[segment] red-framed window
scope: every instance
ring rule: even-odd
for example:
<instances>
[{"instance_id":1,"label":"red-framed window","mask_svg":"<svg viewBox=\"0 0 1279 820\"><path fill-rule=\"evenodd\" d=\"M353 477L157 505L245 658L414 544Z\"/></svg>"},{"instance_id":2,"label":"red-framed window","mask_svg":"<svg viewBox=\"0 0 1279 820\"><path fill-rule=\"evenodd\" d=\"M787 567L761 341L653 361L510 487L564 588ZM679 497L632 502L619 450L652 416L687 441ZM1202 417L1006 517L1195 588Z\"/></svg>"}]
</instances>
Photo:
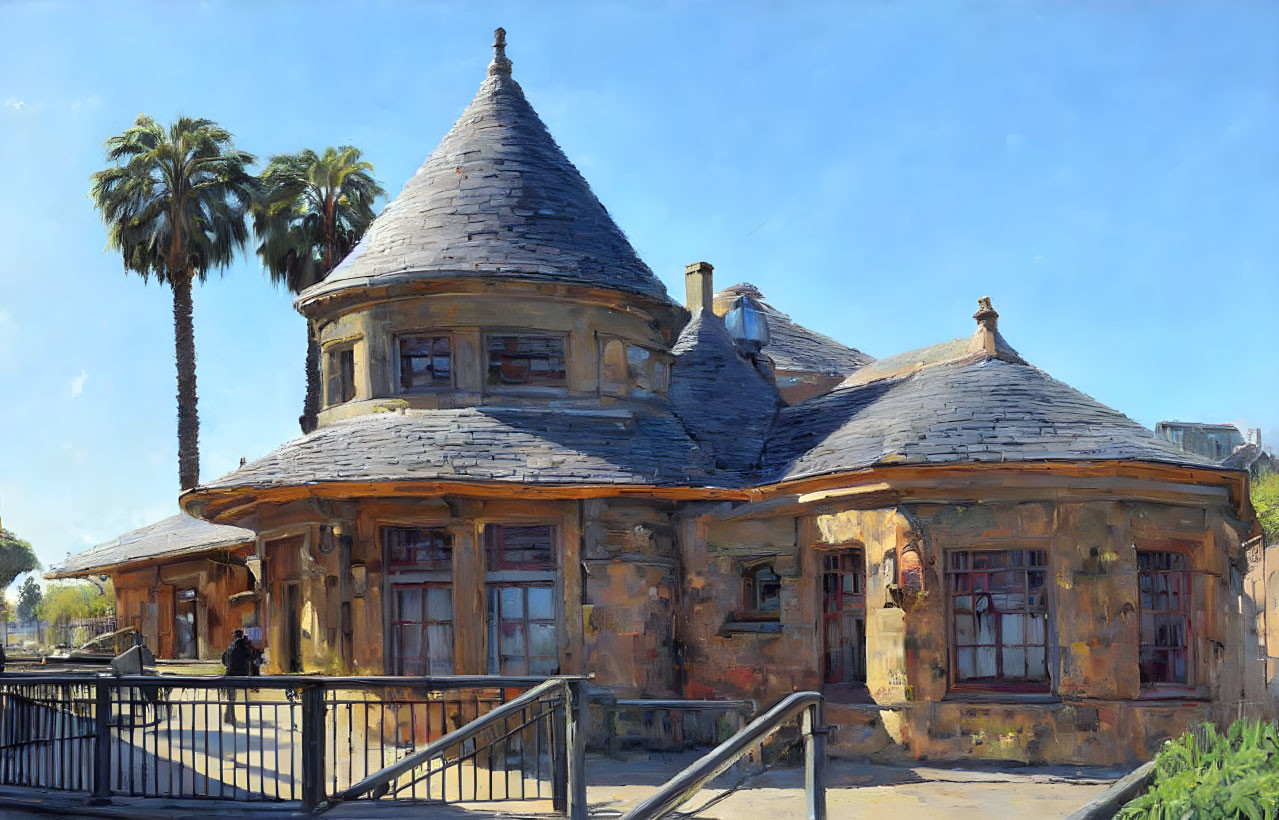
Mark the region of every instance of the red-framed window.
<instances>
[{"instance_id":1,"label":"red-framed window","mask_svg":"<svg viewBox=\"0 0 1279 820\"><path fill-rule=\"evenodd\" d=\"M392 584L392 644L393 674L418 676L454 674L454 624L452 586L448 583L397 584Z\"/></svg>"},{"instance_id":2,"label":"red-framed window","mask_svg":"<svg viewBox=\"0 0 1279 820\"><path fill-rule=\"evenodd\" d=\"M555 567L555 527L550 525L515 525L489 524L484 527L484 541L488 571L553 571Z\"/></svg>"},{"instance_id":3,"label":"red-framed window","mask_svg":"<svg viewBox=\"0 0 1279 820\"><path fill-rule=\"evenodd\" d=\"M552 675L558 672L559 662L553 582L539 583L491 583L487 584L488 606L488 670L490 674L507 675Z\"/></svg>"},{"instance_id":4,"label":"red-framed window","mask_svg":"<svg viewBox=\"0 0 1279 820\"><path fill-rule=\"evenodd\" d=\"M1048 606L1046 589L1047 559L1044 549L1001 549L997 550L953 550L948 553L952 623L951 640L955 685L968 687L1044 691L1050 687L1047 660Z\"/></svg>"},{"instance_id":5,"label":"red-framed window","mask_svg":"<svg viewBox=\"0 0 1279 820\"><path fill-rule=\"evenodd\" d=\"M824 645L824 681L828 683L843 683L866 682L865 625L865 566L863 550L857 548L822 553L823 566L822 583L822 610Z\"/></svg>"},{"instance_id":6,"label":"red-framed window","mask_svg":"<svg viewBox=\"0 0 1279 820\"><path fill-rule=\"evenodd\" d=\"M439 572L452 572L452 538L449 532L441 527L410 527L388 526L382 528L382 535L391 572L416 570Z\"/></svg>"},{"instance_id":7,"label":"red-framed window","mask_svg":"<svg viewBox=\"0 0 1279 820\"><path fill-rule=\"evenodd\" d=\"M1191 577L1186 555L1178 551L1155 550L1137 550L1141 611L1139 668L1141 686L1150 688L1166 685L1189 686L1189 666Z\"/></svg>"}]
</instances>

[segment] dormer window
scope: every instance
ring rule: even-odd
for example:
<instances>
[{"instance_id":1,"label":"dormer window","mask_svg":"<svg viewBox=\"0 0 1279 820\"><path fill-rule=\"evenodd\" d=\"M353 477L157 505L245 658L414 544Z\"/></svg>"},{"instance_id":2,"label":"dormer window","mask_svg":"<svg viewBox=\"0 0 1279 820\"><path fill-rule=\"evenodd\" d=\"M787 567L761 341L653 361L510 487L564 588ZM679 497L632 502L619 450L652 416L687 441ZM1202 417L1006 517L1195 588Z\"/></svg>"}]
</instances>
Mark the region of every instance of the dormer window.
<instances>
[{"instance_id":1,"label":"dormer window","mask_svg":"<svg viewBox=\"0 0 1279 820\"><path fill-rule=\"evenodd\" d=\"M488 361L488 385L495 387L530 386L561 387L566 386L565 340L563 336L534 335L530 334L490 334L487 339Z\"/></svg>"},{"instance_id":2,"label":"dormer window","mask_svg":"<svg viewBox=\"0 0 1279 820\"><path fill-rule=\"evenodd\" d=\"M404 393L417 392L436 387L449 387L452 383L451 343L449 335L437 334L415 334L398 337L398 348L400 372L400 391Z\"/></svg>"},{"instance_id":3,"label":"dormer window","mask_svg":"<svg viewBox=\"0 0 1279 820\"><path fill-rule=\"evenodd\" d=\"M354 342L349 344L333 345L326 350L326 406L332 406L350 401L355 398L355 373Z\"/></svg>"}]
</instances>

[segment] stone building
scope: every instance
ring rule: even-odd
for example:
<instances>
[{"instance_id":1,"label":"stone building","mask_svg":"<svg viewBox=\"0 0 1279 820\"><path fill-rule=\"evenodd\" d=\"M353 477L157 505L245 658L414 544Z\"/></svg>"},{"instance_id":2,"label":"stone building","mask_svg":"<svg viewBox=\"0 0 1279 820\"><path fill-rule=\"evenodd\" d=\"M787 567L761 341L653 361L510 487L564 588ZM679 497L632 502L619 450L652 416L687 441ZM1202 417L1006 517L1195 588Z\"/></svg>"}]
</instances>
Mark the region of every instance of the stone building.
<instances>
[{"instance_id":1,"label":"stone building","mask_svg":"<svg viewBox=\"0 0 1279 820\"><path fill-rule=\"evenodd\" d=\"M180 497L184 510L209 522L252 530L255 611L272 672L331 671L397 675L590 673L621 696L775 699L798 688L826 692L833 753L1102 763L1137 759L1192 721L1270 710L1263 625L1254 599L1265 580L1247 548L1257 532L1244 473L1188 453L1029 364L1001 336L990 300L981 300L972 334L878 361L798 325L747 284L715 293L710 264L688 266L686 306L672 300L548 133L512 77L500 31L494 59L473 103L347 259L295 302L322 340L325 401L318 429Z\"/></svg>"}]
</instances>

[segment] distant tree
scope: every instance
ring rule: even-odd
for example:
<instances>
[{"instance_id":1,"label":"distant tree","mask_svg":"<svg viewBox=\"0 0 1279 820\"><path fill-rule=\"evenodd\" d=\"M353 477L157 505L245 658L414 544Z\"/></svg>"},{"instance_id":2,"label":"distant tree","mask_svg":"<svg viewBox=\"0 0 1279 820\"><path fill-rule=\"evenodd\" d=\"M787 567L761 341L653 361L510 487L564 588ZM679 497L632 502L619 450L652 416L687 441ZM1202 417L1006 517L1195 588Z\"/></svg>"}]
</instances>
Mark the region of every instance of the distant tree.
<instances>
[{"instance_id":1,"label":"distant tree","mask_svg":"<svg viewBox=\"0 0 1279 820\"><path fill-rule=\"evenodd\" d=\"M320 154L308 149L296 153L273 155L260 177L261 195L254 208L253 229L260 242L257 252L273 282L282 284L294 295L320 281L349 253L374 220L373 201L385 192L372 175L374 165L361 159L363 153L353 146L329 147ZM299 421L304 433L314 431L320 403L320 352L315 326L307 321L306 390L303 411Z\"/></svg>"},{"instance_id":2,"label":"distant tree","mask_svg":"<svg viewBox=\"0 0 1279 820\"><path fill-rule=\"evenodd\" d=\"M28 575L20 589L17 610L19 621L24 622L31 622L37 618L43 598L43 593L39 584L33 575Z\"/></svg>"},{"instance_id":3,"label":"distant tree","mask_svg":"<svg viewBox=\"0 0 1279 820\"><path fill-rule=\"evenodd\" d=\"M0 528L0 590L7 589L19 574L33 571L41 567L29 542L18 537L8 529Z\"/></svg>"},{"instance_id":4,"label":"distant tree","mask_svg":"<svg viewBox=\"0 0 1279 820\"><path fill-rule=\"evenodd\" d=\"M1265 534L1267 543L1274 544L1279 543L1279 473L1269 472L1251 484L1251 501Z\"/></svg>"},{"instance_id":5,"label":"distant tree","mask_svg":"<svg viewBox=\"0 0 1279 820\"><path fill-rule=\"evenodd\" d=\"M139 116L132 127L106 141L106 159L114 165L92 175L91 197L108 230L108 247L121 253L126 270L138 273L146 282L151 276L172 288L177 372L179 476L182 491L196 486L199 479L198 422L192 294L193 282L205 280L210 269L227 267L248 238L246 216L256 193L256 180L247 170L256 157L233 148L231 134L210 120L179 117L166 129L144 114Z\"/></svg>"},{"instance_id":6,"label":"distant tree","mask_svg":"<svg viewBox=\"0 0 1279 820\"><path fill-rule=\"evenodd\" d=\"M56 583L49 586L38 608L39 616L53 626L63 626L77 619L96 617L102 614L110 614L104 611L105 596L103 590L93 584L74 582L76 583Z\"/></svg>"}]
</instances>

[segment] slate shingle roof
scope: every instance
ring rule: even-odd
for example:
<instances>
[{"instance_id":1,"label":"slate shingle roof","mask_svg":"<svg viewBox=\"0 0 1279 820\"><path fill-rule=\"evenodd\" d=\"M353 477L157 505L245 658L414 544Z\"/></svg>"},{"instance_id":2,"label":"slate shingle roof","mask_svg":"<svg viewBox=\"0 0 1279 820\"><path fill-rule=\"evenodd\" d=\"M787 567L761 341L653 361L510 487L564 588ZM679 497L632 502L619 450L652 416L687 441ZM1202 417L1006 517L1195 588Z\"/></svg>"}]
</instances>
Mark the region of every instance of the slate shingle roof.
<instances>
[{"instance_id":1,"label":"slate shingle roof","mask_svg":"<svg viewBox=\"0 0 1279 820\"><path fill-rule=\"evenodd\" d=\"M693 317L683 330L672 350L674 357L669 394L671 406L696 440L705 445L712 454L718 466L737 471L754 466L778 408L777 392L746 359L740 356L722 321L712 313L704 310Z\"/></svg>"},{"instance_id":2,"label":"slate shingle roof","mask_svg":"<svg viewBox=\"0 0 1279 820\"><path fill-rule=\"evenodd\" d=\"M503 68L495 61L474 99L436 149L375 221L360 243L326 279L299 295L298 304L338 290L430 279L494 276L584 284L643 295L670 303L665 287L640 258L578 171L566 157L509 73L509 60Z\"/></svg>"},{"instance_id":3,"label":"slate shingle roof","mask_svg":"<svg viewBox=\"0 0 1279 820\"><path fill-rule=\"evenodd\" d=\"M86 574L98 569L160 557L230 548L253 542L257 536L251 530L230 526L212 524L182 513L127 533L72 556L52 568L44 577L55 578Z\"/></svg>"},{"instance_id":4,"label":"slate shingle roof","mask_svg":"<svg viewBox=\"0 0 1279 820\"><path fill-rule=\"evenodd\" d=\"M323 482L360 481L497 481L527 484L592 484L689 486L704 483L713 466L706 454L692 441L678 419L668 414L636 414L620 411L478 407L462 409L377 413L328 424L221 478L202 486L204 490L283 487Z\"/></svg>"},{"instance_id":5,"label":"slate shingle roof","mask_svg":"<svg viewBox=\"0 0 1279 820\"><path fill-rule=\"evenodd\" d=\"M848 386L781 410L763 454L763 484L888 464L942 464L1052 460L1136 460L1195 466L1213 466L1210 462L1175 448L1129 418L1027 364L986 356L976 356L926 367L911 374Z\"/></svg>"}]
</instances>

